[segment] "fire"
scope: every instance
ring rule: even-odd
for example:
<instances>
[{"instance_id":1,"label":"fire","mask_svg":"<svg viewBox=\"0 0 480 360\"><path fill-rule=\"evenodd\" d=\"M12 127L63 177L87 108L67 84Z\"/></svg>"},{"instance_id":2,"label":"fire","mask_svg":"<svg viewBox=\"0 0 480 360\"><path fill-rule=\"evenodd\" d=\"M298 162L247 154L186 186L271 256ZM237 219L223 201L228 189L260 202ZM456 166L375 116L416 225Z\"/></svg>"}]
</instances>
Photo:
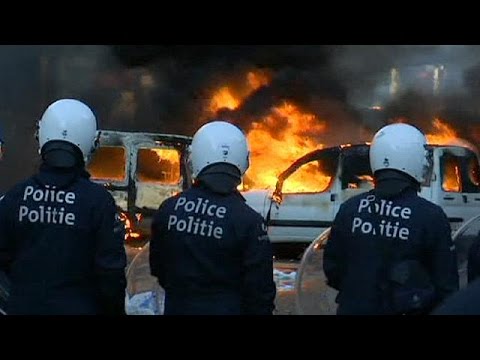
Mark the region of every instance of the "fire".
<instances>
[{"instance_id":1,"label":"fire","mask_svg":"<svg viewBox=\"0 0 480 360\"><path fill-rule=\"evenodd\" d=\"M443 189L447 191L456 192L460 192L461 190L461 184L459 172L459 167L456 165L452 166L446 166L445 171L444 177L442 185Z\"/></svg>"},{"instance_id":2,"label":"fire","mask_svg":"<svg viewBox=\"0 0 480 360\"><path fill-rule=\"evenodd\" d=\"M326 123L318 119L315 115L303 112L292 103L286 102L280 105L272 108L268 114L254 123L247 134L250 147L250 167L245 175L243 189L256 188L271 188L275 186L279 174L284 170L295 160L309 152L323 147L318 138L325 131ZM245 99L262 86L268 85L270 81L270 74L258 70L249 72L242 87L222 86L214 93L208 106L207 113L214 114L223 107L232 110L237 109ZM289 177L283 188L283 192L314 191L320 191L325 189L331 180L330 176L323 176L318 164L311 163L301 168Z\"/></svg>"},{"instance_id":3,"label":"fire","mask_svg":"<svg viewBox=\"0 0 480 360\"><path fill-rule=\"evenodd\" d=\"M177 184L180 178L180 165L179 167L180 157L179 153L176 149L166 148L158 149L145 148L141 148L138 153L137 170L137 178L141 181L168 184Z\"/></svg>"},{"instance_id":4,"label":"fire","mask_svg":"<svg viewBox=\"0 0 480 360\"><path fill-rule=\"evenodd\" d=\"M125 148L118 146L100 146L94 153L92 158L87 167L87 171L91 174L93 180L122 181L126 178L126 153Z\"/></svg>"},{"instance_id":5,"label":"fire","mask_svg":"<svg viewBox=\"0 0 480 360\"><path fill-rule=\"evenodd\" d=\"M248 72L245 79L244 84L236 88L229 86L224 86L215 92L212 97L208 107L207 112L213 114L217 113L221 109L225 109L234 110L249 96L256 90L263 86L267 85L270 81L268 74L259 70Z\"/></svg>"},{"instance_id":6,"label":"fire","mask_svg":"<svg viewBox=\"0 0 480 360\"><path fill-rule=\"evenodd\" d=\"M232 110L236 109L239 106L240 102L232 93L231 89L228 87L223 87L215 93L211 101L210 106L210 111L214 113L223 108L226 108Z\"/></svg>"},{"instance_id":7,"label":"fire","mask_svg":"<svg viewBox=\"0 0 480 360\"><path fill-rule=\"evenodd\" d=\"M426 136L429 144L444 145L451 145L465 147L469 149L478 154L478 150L476 146L468 141L459 137L457 132L451 127L437 118L433 120L433 125L436 130L435 134L427 134Z\"/></svg>"},{"instance_id":8,"label":"fire","mask_svg":"<svg viewBox=\"0 0 480 360\"><path fill-rule=\"evenodd\" d=\"M130 241L135 239L139 239L142 235L135 231L134 232L131 221L129 217L125 212L121 212L120 215L120 220L124 222L125 232L125 241Z\"/></svg>"},{"instance_id":9,"label":"fire","mask_svg":"<svg viewBox=\"0 0 480 360\"><path fill-rule=\"evenodd\" d=\"M274 186L280 173L284 170L295 160L309 152L324 147L318 142L318 137L325 131L326 123L318 119L315 115L304 113L297 107L290 103L286 102L282 105L273 108L267 116L261 120L254 123L247 135L251 150L251 165L246 174L245 186L257 188L268 188ZM330 177L322 175L317 164L311 163L301 168L289 177L283 188L283 192L314 191L322 191L330 181Z\"/></svg>"},{"instance_id":10,"label":"fire","mask_svg":"<svg viewBox=\"0 0 480 360\"><path fill-rule=\"evenodd\" d=\"M432 134L426 134L427 140L429 144L442 145L450 145L458 143L459 139L456 131L447 124L443 122L439 119L435 118L433 122L433 126L436 132Z\"/></svg>"},{"instance_id":11,"label":"fire","mask_svg":"<svg viewBox=\"0 0 480 360\"><path fill-rule=\"evenodd\" d=\"M268 75L264 72L258 71L252 71L247 74L247 81L251 90L247 94L250 95L250 92L256 90L261 87L269 84L270 80Z\"/></svg>"},{"instance_id":12,"label":"fire","mask_svg":"<svg viewBox=\"0 0 480 360\"><path fill-rule=\"evenodd\" d=\"M179 163L179 154L177 150L175 149L171 149L166 148L162 149L150 149L155 152L158 157L158 161L159 163L163 160L171 162L177 164Z\"/></svg>"}]
</instances>

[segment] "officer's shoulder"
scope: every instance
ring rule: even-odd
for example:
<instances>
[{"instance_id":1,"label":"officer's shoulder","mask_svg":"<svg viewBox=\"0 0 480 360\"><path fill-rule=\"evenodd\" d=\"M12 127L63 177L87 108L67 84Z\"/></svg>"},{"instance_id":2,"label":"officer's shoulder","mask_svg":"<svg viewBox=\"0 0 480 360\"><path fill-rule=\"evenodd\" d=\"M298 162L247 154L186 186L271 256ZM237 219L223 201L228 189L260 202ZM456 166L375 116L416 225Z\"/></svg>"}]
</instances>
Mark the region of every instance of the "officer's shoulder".
<instances>
[{"instance_id":1,"label":"officer's shoulder","mask_svg":"<svg viewBox=\"0 0 480 360\"><path fill-rule=\"evenodd\" d=\"M429 200L419 196L418 195L417 200L418 203L415 207L422 210L423 213L428 214L435 216L443 216L447 217L442 207Z\"/></svg>"},{"instance_id":2,"label":"officer's shoulder","mask_svg":"<svg viewBox=\"0 0 480 360\"><path fill-rule=\"evenodd\" d=\"M164 200L161 202L158 208L159 211L166 210L167 210L174 206L175 202L179 199L178 198L185 194L185 192L177 192Z\"/></svg>"},{"instance_id":3,"label":"officer's shoulder","mask_svg":"<svg viewBox=\"0 0 480 360\"><path fill-rule=\"evenodd\" d=\"M88 189L89 192L98 200L113 200L113 197L111 193L102 185L98 183L85 179L85 185Z\"/></svg>"},{"instance_id":4,"label":"officer's shoulder","mask_svg":"<svg viewBox=\"0 0 480 360\"><path fill-rule=\"evenodd\" d=\"M169 197L164 200L161 205L166 206L173 205L181 196L185 195L185 192L178 192Z\"/></svg>"},{"instance_id":5,"label":"officer's shoulder","mask_svg":"<svg viewBox=\"0 0 480 360\"><path fill-rule=\"evenodd\" d=\"M343 210L351 208L357 208L361 200L368 197L374 195L370 192L365 192L358 194L351 197L343 202L339 208Z\"/></svg>"},{"instance_id":6,"label":"officer's shoulder","mask_svg":"<svg viewBox=\"0 0 480 360\"><path fill-rule=\"evenodd\" d=\"M15 197L21 195L26 187L34 183L34 177L32 176L22 180L15 184L9 189L1 196L2 200L7 197Z\"/></svg>"},{"instance_id":7,"label":"officer's shoulder","mask_svg":"<svg viewBox=\"0 0 480 360\"><path fill-rule=\"evenodd\" d=\"M243 201L238 204L240 204L239 215L245 218L250 219L250 221L255 222L263 222L264 220L263 216L244 201Z\"/></svg>"}]
</instances>

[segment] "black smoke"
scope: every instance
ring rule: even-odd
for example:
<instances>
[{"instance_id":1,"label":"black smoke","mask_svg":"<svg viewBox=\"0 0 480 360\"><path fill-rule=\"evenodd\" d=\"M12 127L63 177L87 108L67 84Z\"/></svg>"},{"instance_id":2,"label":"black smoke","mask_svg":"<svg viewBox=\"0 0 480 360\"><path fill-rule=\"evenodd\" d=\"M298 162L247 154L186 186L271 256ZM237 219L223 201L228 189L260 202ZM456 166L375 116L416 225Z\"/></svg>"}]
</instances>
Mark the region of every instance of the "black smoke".
<instances>
[{"instance_id":1,"label":"black smoke","mask_svg":"<svg viewBox=\"0 0 480 360\"><path fill-rule=\"evenodd\" d=\"M236 123L246 130L254 122L268 114L271 108L286 100L298 105L303 111L314 113L318 118L333 123L335 131L328 128L330 142L356 140L352 133L368 137L382 126L399 118L409 121L427 132L432 130L432 119L439 117L460 131L460 135L472 141L480 141L474 138L472 128L477 125L480 111L480 47L467 45L242 45L218 45L124 46L113 46L113 52L124 65L129 67L148 66L162 72L170 85L165 90L156 94L158 103L162 104L159 114L163 126L169 131L192 133L205 119L199 117L213 91L223 84L239 84L248 69L268 69L272 75L271 83L253 93L235 110L223 109L211 117L225 118ZM409 69L414 68L419 78L422 66L444 65L446 69L440 94L421 91L405 80ZM388 95L391 68L399 68L402 79L399 93L395 97ZM368 109L381 100L382 112Z\"/></svg>"},{"instance_id":2,"label":"black smoke","mask_svg":"<svg viewBox=\"0 0 480 360\"><path fill-rule=\"evenodd\" d=\"M211 118L223 117L248 130L253 123L269 114L271 108L289 100L304 112L315 114L318 119L327 123L326 132L319 141L330 145L368 140L375 131L385 124L401 117L419 126L425 131L430 131L433 117L440 117L460 131L460 135L476 143L480 142L480 47L468 45L195 45L94 45L16 46L0 46L0 120L7 142L5 159L0 164L0 192L32 173L38 163L37 145L34 136L36 122L48 104L59 98L72 97L88 102L96 114L101 128L109 129L173 133L192 135L201 124ZM404 82L395 97L389 97L388 86L391 68L404 69L426 65L446 65L446 75L440 94L425 93ZM223 109L207 118L204 113L214 91L227 83L240 92L245 85L245 74L253 69L267 72L271 80L268 85L259 88L248 96L236 110ZM380 98L383 111L369 109Z\"/></svg>"}]
</instances>

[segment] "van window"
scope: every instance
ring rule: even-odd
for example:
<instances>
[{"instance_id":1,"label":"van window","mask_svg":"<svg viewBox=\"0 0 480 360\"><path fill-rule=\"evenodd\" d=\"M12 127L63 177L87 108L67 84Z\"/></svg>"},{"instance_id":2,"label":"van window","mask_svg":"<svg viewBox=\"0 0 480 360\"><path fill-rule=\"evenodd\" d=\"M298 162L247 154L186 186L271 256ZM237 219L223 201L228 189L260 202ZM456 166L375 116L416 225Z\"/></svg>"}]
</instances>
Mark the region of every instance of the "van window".
<instances>
[{"instance_id":1,"label":"van window","mask_svg":"<svg viewBox=\"0 0 480 360\"><path fill-rule=\"evenodd\" d=\"M90 174L92 180L107 181L124 181L126 178L126 148L119 146L99 146L94 153L91 160L87 166L87 170Z\"/></svg>"},{"instance_id":2,"label":"van window","mask_svg":"<svg viewBox=\"0 0 480 360\"><path fill-rule=\"evenodd\" d=\"M469 152L464 156L458 156L447 152L442 155L440 159L440 165L442 185L442 189L447 192L455 192L476 193L480 193L480 168L477 157L473 152Z\"/></svg>"},{"instance_id":3,"label":"van window","mask_svg":"<svg viewBox=\"0 0 480 360\"><path fill-rule=\"evenodd\" d=\"M338 159L338 154L336 153L325 152L325 153L319 155L317 159L306 163L302 165L296 170L289 177L284 180L282 188L282 193L303 193L324 192L330 188L336 174Z\"/></svg>"},{"instance_id":4,"label":"van window","mask_svg":"<svg viewBox=\"0 0 480 360\"><path fill-rule=\"evenodd\" d=\"M342 189L369 189L373 188L373 178L370 164L368 148L360 148L349 152L345 152L342 163L342 173L341 177Z\"/></svg>"},{"instance_id":5,"label":"van window","mask_svg":"<svg viewBox=\"0 0 480 360\"><path fill-rule=\"evenodd\" d=\"M177 149L167 148L139 148L137 158L137 162L136 177L139 181L164 184L178 184L180 180L180 154Z\"/></svg>"}]
</instances>

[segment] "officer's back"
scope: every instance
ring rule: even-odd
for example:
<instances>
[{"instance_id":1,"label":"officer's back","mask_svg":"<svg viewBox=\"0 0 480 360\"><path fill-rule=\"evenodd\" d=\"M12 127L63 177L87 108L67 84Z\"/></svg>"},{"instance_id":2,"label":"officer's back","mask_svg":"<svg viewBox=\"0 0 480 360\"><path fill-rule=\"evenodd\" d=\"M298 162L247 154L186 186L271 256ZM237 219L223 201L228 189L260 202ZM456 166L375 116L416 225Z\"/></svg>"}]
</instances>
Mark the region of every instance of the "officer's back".
<instances>
[{"instance_id":1,"label":"officer's back","mask_svg":"<svg viewBox=\"0 0 480 360\"><path fill-rule=\"evenodd\" d=\"M439 300L457 289L458 284L451 271L456 269L455 259L452 255L449 223L443 211L440 207L417 195L416 190L412 188L407 188L395 197L383 198L373 190L350 199L343 204L335 225L334 236L342 232L342 249L347 249L344 258L345 266L341 282L341 291L338 297L339 306L338 313L355 314L387 314L395 312L391 307L388 285L390 281L389 274L392 270L392 264L419 260L423 264L438 292ZM329 246L325 266L328 273L331 247Z\"/></svg>"},{"instance_id":2,"label":"officer's back","mask_svg":"<svg viewBox=\"0 0 480 360\"><path fill-rule=\"evenodd\" d=\"M123 311L125 252L122 241L113 232L115 212L114 200L107 190L89 180L89 175L84 169L84 157L93 146L96 129L96 120L89 132L88 150L85 154L82 147L72 144L81 143L81 139L72 135L73 140L66 135L66 140L44 140L46 130L42 126L47 127L59 112L67 118L79 108L82 112L79 118L83 121L86 114L94 118L85 105L71 100L52 104L42 118L40 125L40 140L42 163L38 173L11 189L0 204L0 267L6 270L11 286L7 309L8 314L86 314L119 313ZM66 133L78 130L65 124ZM55 120L55 128L62 127Z\"/></svg>"},{"instance_id":3,"label":"officer's back","mask_svg":"<svg viewBox=\"0 0 480 360\"><path fill-rule=\"evenodd\" d=\"M338 290L338 314L401 314L426 313L445 297L458 289L458 277L455 252L448 219L440 207L417 195L428 171L429 161L425 137L418 129L406 124L391 124L379 130L374 137L370 149L370 160L375 183L375 189L350 199L343 204L336 215L325 250L323 267L328 280L328 284Z\"/></svg>"},{"instance_id":4,"label":"officer's back","mask_svg":"<svg viewBox=\"0 0 480 360\"><path fill-rule=\"evenodd\" d=\"M235 161L218 162L206 155L204 163L195 173L196 159L197 144L195 136L192 145L192 160L196 181L190 189L166 200L161 206L154 219L150 247L150 263L152 275L156 276L166 293L165 306L165 314L272 314L275 295L275 286L273 278L272 252L262 217L246 204L243 198L236 188L241 181L241 177L248 166L246 150L240 156L242 163L234 167ZM213 127L219 126L223 131L233 130L235 134L241 132L229 124L219 124L214 123ZM220 143L224 141L224 150L234 152L236 147L226 139L219 138Z\"/></svg>"}]
</instances>

